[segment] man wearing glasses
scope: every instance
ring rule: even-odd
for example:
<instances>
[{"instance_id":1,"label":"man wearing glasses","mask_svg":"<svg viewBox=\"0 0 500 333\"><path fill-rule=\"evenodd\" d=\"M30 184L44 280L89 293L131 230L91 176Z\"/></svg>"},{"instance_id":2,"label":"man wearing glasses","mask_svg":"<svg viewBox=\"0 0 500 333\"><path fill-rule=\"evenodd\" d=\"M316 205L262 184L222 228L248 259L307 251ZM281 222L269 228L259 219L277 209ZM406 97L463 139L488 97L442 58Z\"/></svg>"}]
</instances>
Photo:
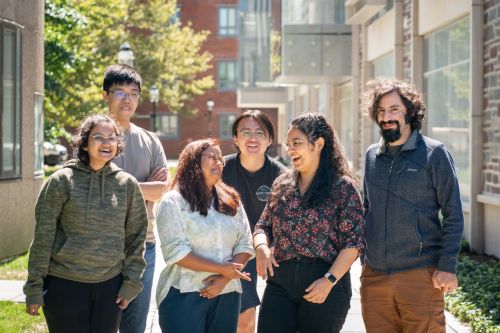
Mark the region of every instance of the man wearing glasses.
<instances>
[{"instance_id":1,"label":"man wearing glasses","mask_svg":"<svg viewBox=\"0 0 500 333\"><path fill-rule=\"evenodd\" d=\"M133 124L130 120L137 108L141 90L142 77L132 67L121 64L116 64L108 67L104 74L103 89L103 97L108 105L109 116L114 119L125 136L124 140L125 144L123 153L113 159L114 163L137 179L145 200L148 214L148 229L146 239L146 251L144 256L147 263L147 266L142 278L144 289L129 305L123 312L120 327L120 333L135 332L144 332L149 309L155 265L155 246L153 202L160 199L167 187L168 174L167 161L162 145L156 134L145 130Z\"/></svg>"}]
</instances>

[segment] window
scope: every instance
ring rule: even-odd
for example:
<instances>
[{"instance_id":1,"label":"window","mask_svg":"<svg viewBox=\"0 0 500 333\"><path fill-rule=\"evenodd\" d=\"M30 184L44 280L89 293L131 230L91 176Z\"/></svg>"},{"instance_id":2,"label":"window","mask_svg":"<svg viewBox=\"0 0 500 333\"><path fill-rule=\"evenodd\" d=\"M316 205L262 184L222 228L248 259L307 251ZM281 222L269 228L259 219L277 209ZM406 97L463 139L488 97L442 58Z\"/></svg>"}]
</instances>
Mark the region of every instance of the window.
<instances>
[{"instance_id":1,"label":"window","mask_svg":"<svg viewBox=\"0 0 500 333\"><path fill-rule=\"evenodd\" d=\"M43 95L39 94L35 94L34 107L34 153L35 151L34 166L35 176L44 176L43 164L44 166L43 146L44 138L43 105L44 99Z\"/></svg>"},{"instance_id":2,"label":"window","mask_svg":"<svg viewBox=\"0 0 500 333\"><path fill-rule=\"evenodd\" d=\"M174 114L157 114L157 133L159 137L166 139L177 139L179 135L178 116Z\"/></svg>"},{"instance_id":3,"label":"window","mask_svg":"<svg viewBox=\"0 0 500 333\"><path fill-rule=\"evenodd\" d=\"M219 61L217 67L218 72L217 82L219 91L235 90L237 86L237 80L236 73L237 69L236 62L232 61Z\"/></svg>"},{"instance_id":4,"label":"window","mask_svg":"<svg viewBox=\"0 0 500 333\"><path fill-rule=\"evenodd\" d=\"M424 89L427 108L426 117L429 136L444 143L451 153L453 157L462 193L462 198L465 202L469 202L470 182L470 159L469 155L470 141L469 121L470 115L470 36L469 17L465 17L457 22L427 36L424 40Z\"/></svg>"},{"instance_id":5,"label":"window","mask_svg":"<svg viewBox=\"0 0 500 333\"><path fill-rule=\"evenodd\" d=\"M1 126L0 131L0 179L17 178L21 177L21 81L21 34L20 29L11 25L0 23L0 122Z\"/></svg>"},{"instance_id":6,"label":"window","mask_svg":"<svg viewBox=\"0 0 500 333\"><path fill-rule=\"evenodd\" d=\"M235 36L237 33L237 11L235 7L218 7L218 30L219 36Z\"/></svg>"},{"instance_id":7,"label":"window","mask_svg":"<svg viewBox=\"0 0 500 333\"><path fill-rule=\"evenodd\" d=\"M236 120L237 114L228 113L224 113L219 116L220 122L219 120L220 127L219 125L220 131L220 139L223 140L227 140L232 139L233 135L232 130L232 126L235 120Z\"/></svg>"}]
</instances>

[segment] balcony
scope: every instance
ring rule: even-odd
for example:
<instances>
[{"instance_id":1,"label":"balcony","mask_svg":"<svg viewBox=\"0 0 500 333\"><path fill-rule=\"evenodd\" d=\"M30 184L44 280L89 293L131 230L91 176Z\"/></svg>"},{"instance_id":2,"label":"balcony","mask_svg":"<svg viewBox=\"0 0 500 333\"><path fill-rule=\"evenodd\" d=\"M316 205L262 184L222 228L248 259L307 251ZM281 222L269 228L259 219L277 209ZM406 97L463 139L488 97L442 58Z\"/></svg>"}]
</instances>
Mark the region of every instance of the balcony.
<instances>
[{"instance_id":1,"label":"balcony","mask_svg":"<svg viewBox=\"0 0 500 333\"><path fill-rule=\"evenodd\" d=\"M345 3L347 15L347 24L353 25L354 24L362 24L366 22L381 10L387 5L387 0L349 0Z\"/></svg>"}]
</instances>

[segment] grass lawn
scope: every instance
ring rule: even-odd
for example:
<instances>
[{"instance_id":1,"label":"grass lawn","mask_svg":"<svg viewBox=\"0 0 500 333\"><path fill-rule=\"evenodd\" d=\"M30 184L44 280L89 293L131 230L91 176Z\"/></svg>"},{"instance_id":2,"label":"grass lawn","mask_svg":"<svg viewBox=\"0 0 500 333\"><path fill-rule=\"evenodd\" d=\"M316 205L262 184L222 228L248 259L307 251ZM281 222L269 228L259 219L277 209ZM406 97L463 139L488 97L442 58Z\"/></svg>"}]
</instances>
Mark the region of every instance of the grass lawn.
<instances>
[{"instance_id":1,"label":"grass lawn","mask_svg":"<svg viewBox=\"0 0 500 333\"><path fill-rule=\"evenodd\" d=\"M4 302L0 301L0 332L5 333L17 333L21 332L26 333L35 333L48 332L43 313L37 317L31 316L25 313L25 304L23 303Z\"/></svg>"},{"instance_id":2,"label":"grass lawn","mask_svg":"<svg viewBox=\"0 0 500 333\"><path fill-rule=\"evenodd\" d=\"M18 257L12 260L0 263L0 280L26 280L27 278L28 254L29 253L25 253L25 254ZM0 332L4 332L1 329Z\"/></svg>"}]
</instances>

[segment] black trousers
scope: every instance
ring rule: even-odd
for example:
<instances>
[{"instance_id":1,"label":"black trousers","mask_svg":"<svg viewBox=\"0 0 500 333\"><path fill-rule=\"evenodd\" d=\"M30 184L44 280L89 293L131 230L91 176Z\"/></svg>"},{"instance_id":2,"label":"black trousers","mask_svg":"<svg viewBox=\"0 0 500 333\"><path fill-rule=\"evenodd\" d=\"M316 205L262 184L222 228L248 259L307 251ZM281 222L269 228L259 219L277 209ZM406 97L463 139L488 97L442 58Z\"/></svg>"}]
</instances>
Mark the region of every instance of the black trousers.
<instances>
[{"instance_id":1,"label":"black trousers","mask_svg":"<svg viewBox=\"0 0 500 333\"><path fill-rule=\"evenodd\" d=\"M268 278L259 315L258 328L258 333L293 333L297 332L304 333L335 333L341 330L350 307L350 301L352 293L349 272L334 286L324 303L320 304L312 303L304 299L305 290L311 283L320 278L327 272L332 265L321 260L305 259L282 262L279 267L274 267L274 276Z\"/></svg>"},{"instance_id":2,"label":"black trousers","mask_svg":"<svg viewBox=\"0 0 500 333\"><path fill-rule=\"evenodd\" d=\"M68 332L77 333L114 333L118 331L121 314L121 310L116 303L118 292L122 284L123 276L120 274L109 280L98 283L83 283L52 276L48 276L44 281L44 303L43 310L50 333L64 333Z\"/></svg>"}]
</instances>

